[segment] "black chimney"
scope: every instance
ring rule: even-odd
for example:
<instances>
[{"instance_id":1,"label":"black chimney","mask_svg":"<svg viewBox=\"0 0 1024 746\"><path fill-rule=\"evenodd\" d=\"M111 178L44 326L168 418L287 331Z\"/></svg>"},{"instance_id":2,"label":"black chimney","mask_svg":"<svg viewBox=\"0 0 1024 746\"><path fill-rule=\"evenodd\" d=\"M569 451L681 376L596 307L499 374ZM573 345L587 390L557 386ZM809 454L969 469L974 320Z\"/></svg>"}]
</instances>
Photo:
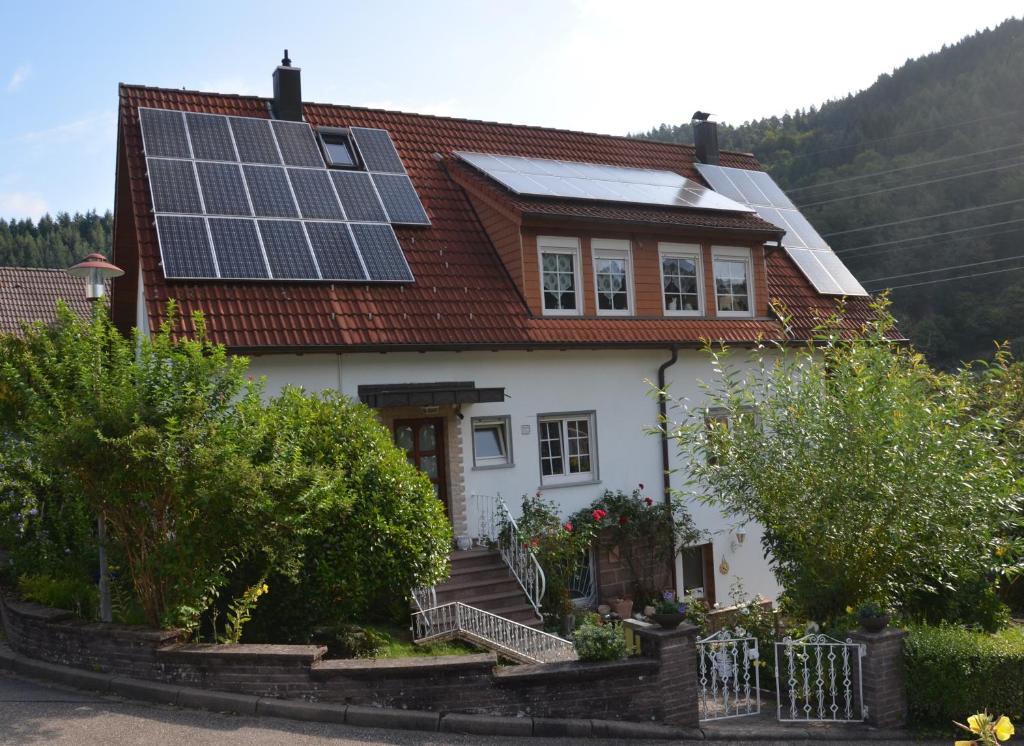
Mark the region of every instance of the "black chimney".
<instances>
[{"instance_id":1,"label":"black chimney","mask_svg":"<svg viewBox=\"0 0 1024 746\"><path fill-rule=\"evenodd\" d=\"M303 121L303 112L301 90L301 69L292 66L286 49L280 66L276 68L273 74L273 101L272 105L274 116L279 119L297 121Z\"/></svg>"},{"instance_id":2,"label":"black chimney","mask_svg":"<svg viewBox=\"0 0 1024 746\"><path fill-rule=\"evenodd\" d=\"M708 120L705 114L704 118L696 118L692 121L694 136L694 142L697 160L703 164L719 165L719 151L717 131L717 123Z\"/></svg>"}]
</instances>

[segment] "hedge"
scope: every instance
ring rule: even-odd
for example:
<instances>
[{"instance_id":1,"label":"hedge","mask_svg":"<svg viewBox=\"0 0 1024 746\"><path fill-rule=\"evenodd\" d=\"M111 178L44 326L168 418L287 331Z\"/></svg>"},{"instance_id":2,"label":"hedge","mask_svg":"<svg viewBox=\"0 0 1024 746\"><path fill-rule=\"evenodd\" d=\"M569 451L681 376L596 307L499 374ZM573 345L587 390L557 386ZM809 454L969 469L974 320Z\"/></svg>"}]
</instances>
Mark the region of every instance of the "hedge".
<instances>
[{"instance_id":1,"label":"hedge","mask_svg":"<svg viewBox=\"0 0 1024 746\"><path fill-rule=\"evenodd\" d=\"M950 725L953 720L963 722L969 715L986 709L995 715L1006 715L1015 720L1024 716L1024 631L1015 627L993 635L952 626L911 626L906 643L905 666L910 721L920 725Z\"/></svg>"}]
</instances>

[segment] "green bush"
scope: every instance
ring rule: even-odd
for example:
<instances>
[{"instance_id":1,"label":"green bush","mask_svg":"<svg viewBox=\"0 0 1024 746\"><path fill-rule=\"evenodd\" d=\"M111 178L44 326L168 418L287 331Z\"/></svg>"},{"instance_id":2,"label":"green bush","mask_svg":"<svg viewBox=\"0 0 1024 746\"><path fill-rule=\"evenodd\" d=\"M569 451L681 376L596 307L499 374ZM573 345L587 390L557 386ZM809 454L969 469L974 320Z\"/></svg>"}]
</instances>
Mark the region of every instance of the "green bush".
<instances>
[{"instance_id":1,"label":"green bush","mask_svg":"<svg viewBox=\"0 0 1024 746\"><path fill-rule=\"evenodd\" d=\"M53 608L71 611L83 619L94 620L98 618L98 588L86 580L72 577L54 578L47 575L31 575L25 574L18 578L17 586L19 594L23 599L41 604Z\"/></svg>"},{"instance_id":2,"label":"green bush","mask_svg":"<svg viewBox=\"0 0 1024 746\"><path fill-rule=\"evenodd\" d=\"M584 624L575 631L572 638L580 661L612 661L624 659L627 654L627 647L621 625L615 624Z\"/></svg>"},{"instance_id":3,"label":"green bush","mask_svg":"<svg viewBox=\"0 0 1024 746\"><path fill-rule=\"evenodd\" d=\"M1015 720L1024 716L1024 633L1018 628L1011 628L997 634L971 631L960 626L911 626L905 649L905 672L910 719L918 725L948 726L954 720L962 722L968 715L986 710L996 714L1005 714Z\"/></svg>"}]
</instances>

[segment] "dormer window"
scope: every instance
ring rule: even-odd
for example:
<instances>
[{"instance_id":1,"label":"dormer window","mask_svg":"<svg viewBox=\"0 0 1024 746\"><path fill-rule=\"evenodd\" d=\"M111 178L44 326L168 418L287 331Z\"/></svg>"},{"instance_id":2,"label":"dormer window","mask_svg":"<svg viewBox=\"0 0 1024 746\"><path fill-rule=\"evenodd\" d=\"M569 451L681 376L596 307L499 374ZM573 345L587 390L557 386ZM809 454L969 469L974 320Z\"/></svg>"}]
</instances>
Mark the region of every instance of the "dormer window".
<instances>
[{"instance_id":1,"label":"dormer window","mask_svg":"<svg viewBox=\"0 0 1024 746\"><path fill-rule=\"evenodd\" d=\"M749 249L734 247L712 247L713 266L717 316L722 317L753 317L752 276L751 255Z\"/></svg>"},{"instance_id":2,"label":"dormer window","mask_svg":"<svg viewBox=\"0 0 1024 746\"><path fill-rule=\"evenodd\" d=\"M320 128L318 132L324 153L329 166L336 168L358 168L358 160L348 132L342 129Z\"/></svg>"},{"instance_id":3,"label":"dormer window","mask_svg":"<svg viewBox=\"0 0 1024 746\"><path fill-rule=\"evenodd\" d=\"M580 288L579 243L577 238L542 236L538 238L538 249L543 309L544 315L580 315L582 307L579 292Z\"/></svg>"}]
</instances>

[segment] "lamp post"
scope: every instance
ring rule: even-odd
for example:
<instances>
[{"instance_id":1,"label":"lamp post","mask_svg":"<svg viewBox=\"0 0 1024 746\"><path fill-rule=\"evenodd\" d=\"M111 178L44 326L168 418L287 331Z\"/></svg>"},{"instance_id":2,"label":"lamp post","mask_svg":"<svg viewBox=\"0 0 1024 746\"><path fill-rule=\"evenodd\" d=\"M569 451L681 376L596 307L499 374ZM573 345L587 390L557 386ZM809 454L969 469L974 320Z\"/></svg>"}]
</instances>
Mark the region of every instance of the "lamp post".
<instances>
[{"instance_id":1,"label":"lamp post","mask_svg":"<svg viewBox=\"0 0 1024 746\"><path fill-rule=\"evenodd\" d=\"M106 293L106 282L110 279L124 275L124 270L108 262L103 254L91 253L81 262L69 268L67 272L70 276L86 280L86 299L92 304L101 299ZM112 609L106 551L106 528L102 512L97 517L97 530L99 565L100 618L102 622L112 622ZM95 305L92 312L96 312Z\"/></svg>"}]
</instances>

